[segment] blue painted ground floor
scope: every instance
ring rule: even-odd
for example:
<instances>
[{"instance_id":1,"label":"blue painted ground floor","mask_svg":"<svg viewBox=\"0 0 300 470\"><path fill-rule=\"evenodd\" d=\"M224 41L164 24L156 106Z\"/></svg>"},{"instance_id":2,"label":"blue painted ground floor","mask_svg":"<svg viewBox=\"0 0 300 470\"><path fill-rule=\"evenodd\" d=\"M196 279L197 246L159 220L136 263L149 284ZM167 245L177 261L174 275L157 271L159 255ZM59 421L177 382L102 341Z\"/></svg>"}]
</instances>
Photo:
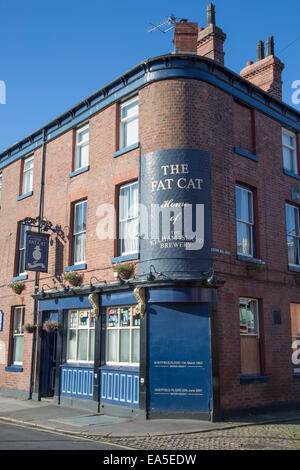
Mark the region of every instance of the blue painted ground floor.
<instances>
[{"instance_id":1,"label":"blue painted ground floor","mask_svg":"<svg viewBox=\"0 0 300 470\"><path fill-rule=\"evenodd\" d=\"M37 347L35 398L53 396L57 403L71 403L101 411L122 416L161 417L167 416L182 417L192 416L210 419L213 410L211 339L211 307L216 301L214 289L195 287L135 287L123 285L119 290L105 291L101 290L81 295L50 295L39 299L39 318L40 326ZM48 332L44 330L45 325L49 325Z\"/></svg>"}]
</instances>

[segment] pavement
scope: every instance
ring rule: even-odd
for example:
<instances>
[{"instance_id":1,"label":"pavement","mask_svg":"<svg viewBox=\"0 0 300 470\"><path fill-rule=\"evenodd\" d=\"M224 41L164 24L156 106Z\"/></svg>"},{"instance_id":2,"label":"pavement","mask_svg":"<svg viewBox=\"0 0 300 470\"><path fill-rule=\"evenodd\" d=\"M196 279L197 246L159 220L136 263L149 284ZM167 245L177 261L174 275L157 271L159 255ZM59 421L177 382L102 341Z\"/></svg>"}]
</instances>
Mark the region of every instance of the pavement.
<instances>
[{"instance_id":1,"label":"pavement","mask_svg":"<svg viewBox=\"0 0 300 470\"><path fill-rule=\"evenodd\" d=\"M86 410L53 404L52 400L44 399L37 401L16 398L0 395L0 420L25 426L79 436L86 436L94 440L105 439L140 439L151 438L155 439L166 438L174 439L183 435L192 437L199 433L212 433L218 431L236 430L239 434L244 431L238 428L245 428L244 433L251 426L276 425L280 423L296 423L297 430L300 425L300 410L296 410L283 412L281 411L257 415L248 415L241 418L214 423L206 421L186 419L163 419L143 420L134 418L128 419L93 413Z\"/></svg>"}]
</instances>

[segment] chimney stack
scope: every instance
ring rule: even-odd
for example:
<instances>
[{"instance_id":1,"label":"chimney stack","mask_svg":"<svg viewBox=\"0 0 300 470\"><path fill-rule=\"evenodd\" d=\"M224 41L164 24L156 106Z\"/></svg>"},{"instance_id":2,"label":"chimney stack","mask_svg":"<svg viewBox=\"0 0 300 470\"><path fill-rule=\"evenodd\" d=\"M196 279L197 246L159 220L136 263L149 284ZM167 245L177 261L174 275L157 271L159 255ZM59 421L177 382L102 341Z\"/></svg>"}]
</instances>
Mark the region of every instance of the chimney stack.
<instances>
[{"instance_id":1,"label":"chimney stack","mask_svg":"<svg viewBox=\"0 0 300 470\"><path fill-rule=\"evenodd\" d=\"M220 28L216 26L216 13L214 4L210 3L207 7L207 24L206 28L200 28L198 34L198 41L197 54L201 56L207 57L216 61L223 65L224 65L224 57L223 44L226 38L226 34Z\"/></svg>"},{"instance_id":2,"label":"chimney stack","mask_svg":"<svg viewBox=\"0 0 300 470\"><path fill-rule=\"evenodd\" d=\"M240 72L241 76L270 94L279 99L282 100L282 80L281 75L285 65L275 55L274 36L267 38L266 57L265 56L265 49L263 41L259 41L257 45L257 60L253 65L247 62L247 66Z\"/></svg>"},{"instance_id":3,"label":"chimney stack","mask_svg":"<svg viewBox=\"0 0 300 470\"><path fill-rule=\"evenodd\" d=\"M183 19L179 22L175 23L174 28L174 44L175 52L182 53L192 53L196 54L197 52L198 25L198 23L193 22L186 22L188 21Z\"/></svg>"}]
</instances>

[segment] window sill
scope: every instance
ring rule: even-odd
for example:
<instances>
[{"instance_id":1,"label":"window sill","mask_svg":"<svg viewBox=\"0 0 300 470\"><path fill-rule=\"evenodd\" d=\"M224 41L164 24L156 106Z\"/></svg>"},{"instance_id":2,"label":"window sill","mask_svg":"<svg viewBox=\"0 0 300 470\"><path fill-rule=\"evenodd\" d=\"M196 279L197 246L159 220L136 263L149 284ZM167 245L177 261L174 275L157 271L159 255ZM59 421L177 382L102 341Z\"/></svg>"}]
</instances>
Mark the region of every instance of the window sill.
<instances>
[{"instance_id":1,"label":"window sill","mask_svg":"<svg viewBox=\"0 0 300 470\"><path fill-rule=\"evenodd\" d=\"M238 260L253 263L258 264L265 265L265 262L263 260L257 259L253 257L239 254L237 254L237 258Z\"/></svg>"},{"instance_id":2,"label":"window sill","mask_svg":"<svg viewBox=\"0 0 300 470\"><path fill-rule=\"evenodd\" d=\"M89 166L89 165L82 168L78 169L74 171L69 174L69 178L72 178L78 175L86 172L89 171Z\"/></svg>"},{"instance_id":3,"label":"window sill","mask_svg":"<svg viewBox=\"0 0 300 470\"><path fill-rule=\"evenodd\" d=\"M77 362L73 361L75 362L66 362L60 365L60 367L77 368L94 368L94 362Z\"/></svg>"},{"instance_id":4,"label":"window sill","mask_svg":"<svg viewBox=\"0 0 300 470\"><path fill-rule=\"evenodd\" d=\"M23 367L20 365L13 365L5 367L5 371L8 372L23 372Z\"/></svg>"},{"instance_id":5,"label":"window sill","mask_svg":"<svg viewBox=\"0 0 300 470\"><path fill-rule=\"evenodd\" d=\"M299 273L300 271L300 264L299 266L297 265L288 265L288 269L289 271Z\"/></svg>"},{"instance_id":6,"label":"window sill","mask_svg":"<svg viewBox=\"0 0 300 470\"><path fill-rule=\"evenodd\" d=\"M264 383L269 381L269 377L267 376L266 376L245 375L240 377L240 384L246 384L250 383L259 382Z\"/></svg>"},{"instance_id":7,"label":"window sill","mask_svg":"<svg viewBox=\"0 0 300 470\"><path fill-rule=\"evenodd\" d=\"M135 149L139 148L139 142L136 143L130 146L123 148L118 151L114 153L113 152L113 157L115 158L120 156Z\"/></svg>"},{"instance_id":8,"label":"window sill","mask_svg":"<svg viewBox=\"0 0 300 470\"><path fill-rule=\"evenodd\" d=\"M136 260L140 259L139 258L139 253L132 253L134 254L125 255L117 257L111 258L111 263L114 264L121 262Z\"/></svg>"},{"instance_id":9,"label":"window sill","mask_svg":"<svg viewBox=\"0 0 300 470\"><path fill-rule=\"evenodd\" d=\"M20 195L17 199L17 201L19 201L29 197L33 195L33 191L31 191L26 193L22 195Z\"/></svg>"},{"instance_id":10,"label":"window sill","mask_svg":"<svg viewBox=\"0 0 300 470\"><path fill-rule=\"evenodd\" d=\"M26 273L22 274L21 274L14 277L12 277L10 282L20 281L23 280L27 280L28 278L28 274Z\"/></svg>"},{"instance_id":11,"label":"window sill","mask_svg":"<svg viewBox=\"0 0 300 470\"><path fill-rule=\"evenodd\" d=\"M250 153L236 147L234 147L234 152L239 155L247 158L253 160L251 161L259 162L259 158L256 156Z\"/></svg>"},{"instance_id":12,"label":"window sill","mask_svg":"<svg viewBox=\"0 0 300 470\"><path fill-rule=\"evenodd\" d=\"M300 181L300 175L297 174L289 170L285 169L283 169L283 173Z\"/></svg>"},{"instance_id":13,"label":"window sill","mask_svg":"<svg viewBox=\"0 0 300 470\"><path fill-rule=\"evenodd\" d=\"M66 272L75 271L83 270L87 269L87 264L85 263L81 263L83 264L74 265L66 267L65 266L65 270Z\"/></svg>"}]
</instances>

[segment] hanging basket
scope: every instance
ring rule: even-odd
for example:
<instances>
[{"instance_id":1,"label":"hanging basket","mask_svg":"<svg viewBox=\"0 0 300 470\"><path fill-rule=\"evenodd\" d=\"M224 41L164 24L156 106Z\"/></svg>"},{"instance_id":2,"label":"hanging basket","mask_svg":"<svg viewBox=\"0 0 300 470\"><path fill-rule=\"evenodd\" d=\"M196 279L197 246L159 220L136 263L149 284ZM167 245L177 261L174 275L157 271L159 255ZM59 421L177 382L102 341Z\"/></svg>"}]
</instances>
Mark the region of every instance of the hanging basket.
<instances>
[{"instance_id":1,"label":"hanging basket","mask_svg":"<svg viewBox=\"0 0 300 470\"><path fill-rule=\"evenodd\" d=\"M16 294L20 295L24 289L25 287L25 283L23 282L16 281L11 283L7 286L10 287Z\"/></svg>"},{"instance_id":2,"label":"hanging basket","mask_svg":"<svg viewBox=\"0 0 300 470\"><path fill-rule=\"evenodd\" d=\"M76 287L81 285L82 283L83 278L83 274L82 274L75 271L73 272L65 273L64 276L64 280L68 281L72 286Z\"/></svg>"},{"instance_id":3,"label":"hanging basket","mask_svg":"<svg viewBox=\"0 0 300 470\"><path fill-rule=\"evenodd\" d=\"M119 278L123 280L127 280L133 277L135 269L135 265L130 263L123 263L119 264L118 264L113 267L114 272L116 272L117 273Z\"/></svg>"},{"instance_id":4,"label":"hanging basket","mask_svg":"<svg viewBox=\"0 0 300 470\"><path fill-rule=\"evenodd\" d=\"M29 323L24 325L24 329L27 333L31 333L31 334L35 332L37 328L37 325L33 324L29 324Z\"/></svg>"},{"instance_id":5,"label":"hanging basket","mask_svg":"<svg viewBox=\"0 0 300 470\"><path fill-rule=\"evenodd\" d=\"M45 321L44 321L42 329L48 333L52 333L58 330L59 328L59 326L58 322L47 320Z\"/></svg>"}]
</instances>

